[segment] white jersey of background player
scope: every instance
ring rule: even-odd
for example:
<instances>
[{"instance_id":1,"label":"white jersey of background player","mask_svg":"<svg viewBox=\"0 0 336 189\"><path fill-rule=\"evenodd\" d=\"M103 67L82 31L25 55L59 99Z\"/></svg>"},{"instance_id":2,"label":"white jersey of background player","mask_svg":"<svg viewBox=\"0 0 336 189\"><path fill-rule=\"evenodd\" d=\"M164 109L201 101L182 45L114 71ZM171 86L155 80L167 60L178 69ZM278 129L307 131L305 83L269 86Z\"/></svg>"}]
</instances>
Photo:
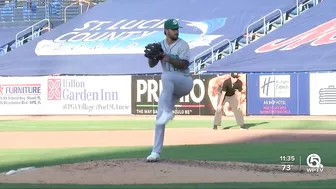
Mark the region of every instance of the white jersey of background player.
<instances>
[{"instance_id":1,"label":"white jersey of background player","mask_svg":"<svg viewBox=\"0 0 336 189\"><path fill-rule=\"evenodd\" d=\"M165 55L161 61L161 65L163 70L161 77L162 85L162 91L159 97L158 108L156 119L155 130L154 142L151 154L147 157L147 161L159 161L164 139L165 127L166 123L170 120L172 120L174 116L173 112L175 105L180 98L190 93L193 87L193 80L190 74L189 65L190 51L188 43L179 37L179 25L177 20L173 19L168 19L164 24L164 32L167 38L160 42ZM158 61L149 59L148 60L150 67L155 67L158 63Z\"/></svg>"}]
</instances>

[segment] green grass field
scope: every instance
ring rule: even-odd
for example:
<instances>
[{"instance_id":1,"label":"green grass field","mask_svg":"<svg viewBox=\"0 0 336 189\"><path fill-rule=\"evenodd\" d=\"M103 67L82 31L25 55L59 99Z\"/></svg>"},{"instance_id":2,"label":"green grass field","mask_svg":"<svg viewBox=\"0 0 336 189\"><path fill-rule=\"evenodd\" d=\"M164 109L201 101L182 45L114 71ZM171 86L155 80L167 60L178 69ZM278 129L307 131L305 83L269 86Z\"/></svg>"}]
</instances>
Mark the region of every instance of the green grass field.
<instances>
[{"instance_id":1,"label":"green grass field","mask_svg":"<svg viewBox=\"0 0 336 189\"><path fill-rule=\"evenodd\" d=\"M98 185L51 185L41 184L37 185L31 184L0 184L0 189L122 189L120 188L127 189L201 189L199 188L206 189L258 189L293 189L291 188L300 189L334 189L336 184L336 180L326 180L324 181L317 181L295 182L290 182L268 183L216 183L206 184L202 183L186 184L180 184L158 185Z\"/></svg>"},{"instance_id":2,"label":"green grass field","mask_svg":"<svg viewBox=\"0 0 336 189\"><path fill-rule=\"evenodd\" d=\"M154 120L117 120L95 121L47 121L43 120L35 121L26 121L18 120L12 121L2 120L0 123L0 132L11 131L87 131L110 130L144 130L153 129L154 125ZM252 129L289 129L332 130L336 130L336 121L326 120L327 121L311 120L266 120L258 121L254 120L250 120L245 122ZM207 128L212 127L212 120L179 120L171 122L167 128ZM229 127L233 126L232 129L237 128L234 120L223 120L222 125L224 127Z\"/></svg>"},{"instance_id":3,"label":"green grass field","mask_svg":"<svg viewBox=\"0 0 336 189\"><path fill-rule=\"evenodd\" d=\"M300 164L298 160L301 155L303 159L312 153L316 153L320 155L323 160L324 166L336 166L336 161L334 157L336 152L330 148L336 145L336 142L293 142L275 143L231 144L197 145L171 146L166 146L164 157L174 159L206 160L213 161L235 161L257 163L270 163L275 164L280 162L279 156L290 155L297 157L296 165ZM51 149L0 149L0 172L4 172L13 169L29 166L34 166L38 167L68 163L82 162L92 160L114 159L125 158L145 158L151 150L149 146L142 147L121 147L81 148ZM114 121L0 121L0 131L50 131L73 130L85 130L152 129L153 125L153 121L144 120L130 121L116 120ZM327 181L295 182L267 183L244 183L186 184L152 185L122 185L124 186L110 185L95 186L89 185L43 185L21 184L0 184L0 189L9 188L76 188L90 189L97 188L205 188L312 188L335 188L336 180L329 180ZM330 121L284 121L265 120L261 121L248 121L252 129L313 129L334 130L336 122ZM177 128L206 127L211 126L211 120L184 121L178 120L169 124L168 128ZM235 121L222 121L227 126L235 126Z\"/></svg>"}]
</instances>

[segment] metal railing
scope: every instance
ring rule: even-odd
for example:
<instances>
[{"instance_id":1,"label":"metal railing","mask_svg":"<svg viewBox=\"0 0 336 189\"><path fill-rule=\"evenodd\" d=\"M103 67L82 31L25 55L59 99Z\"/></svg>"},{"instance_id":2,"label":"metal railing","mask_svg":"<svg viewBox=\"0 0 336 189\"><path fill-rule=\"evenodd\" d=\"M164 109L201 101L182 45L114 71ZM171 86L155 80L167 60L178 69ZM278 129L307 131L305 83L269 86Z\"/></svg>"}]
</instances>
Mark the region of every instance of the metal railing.
<instances>
[{"instance_id":1,"label":"metal railing","mask_svg":"<svg viewBox=\"0 0 336 189\"><path fill-rule=\"evenodd\" d=\"M33 41L35 34L34 36L35 31L34 27L44 22L47 22L48 25L46 26L49 28L51 28L51 24L49 19L43 19L36 23L17 33L15 37L15 48L17 48L20 41L25 40L26 38L19 40L19 36L20 34L24 34L31 29L31 36L28 36L32 38Z\"/></svg>"},{"instance_id":2,"label":"metal railing","mask_svg":"<svg viewBox=\"0 0 336 189\"><path fill-rule=\"evenodd\" d=\"M312 6L316 6L318 4L318 0L309 0L303 3L301 3L302 8L303 9L299 11L299 15L300 14L309 9L310 8L309 5L310 3Z\"/></svg>"},{"instance_id":3,"label":"metal railing","mask_svg":"<svg viewBox=\"0 0 336 189\"><path fill-rule=\"evenodd\" d=\"M83 3L86 4L86 10L87 12L90 8L90 5L96 5L96 3L84 1L82 0L81 1L75 2L65 7L63 13L64 11L64 22L67 22L68 9L73 6L75 5L79 5L80 9L80 13L78 14L83 14Z\"/></svg>"},{"instance_id":4,"label":"metal railing","mask_svg":"<svg viewBox=\"0 0 336 189\"><path fill-rule=\"evenodd\" d=\"M248 25L246 29L246 45L249 44L250 34L249 30L250 28L251 27L256 24L260 23L261 20L263 23L262 28L263 26L263 34L264 36L267 32L267 25L270 24L275 23L278 18L273 22L271 22L267 23L267 18L273 14L277 12L279 12L280 22L281 26L283 23L283 12L279 9L275 9L275 10L267 14L263 17ZM252 32L251 34L255 33L256 32Z\"/></svg>"},{"instance_id":5,"label":"metal railing","mask_svg":"<svg viewBox=\"0 0 336 189\"><path fill-rule=\"evenodd\" d=\"M296 15L297 15L301 14L298 12L300 12L299 5L300 3L298 2L302 0L296 0Z\"/></svg>"},{"instance_id":6,"label":"metal railing","mask_svg":"<svg viewBox=\"0 0 336 189\"><path fill-rule=\"evenodd\" d=\"M76 2L75 2L65 7L63 13L64 11L64 18L63 19L65 23L67 20L67 10L71 7L80 3ZM82 14L82 9L83 11L82 6L84 5L80 4L80 11L81 9L80 14Z\"/></svg>"},{"instance_id":7,"label":"metal railing","mask_svg":"<svg viewBox=\"0 0 336 189\"><path fill-rule=\"evenodd\" d=\"M295 15L297 16L302 13L309 9L310 8L309 5L310 4L313 6L315 6L321 2L323 1L319 0L307 0L305 3L304 0L296 0L296 10Z\"/></svg>"},{"instance_id":8,"label":"metal railing","mask_svg":"<svg viewBox=\"0 0 336 189\"><path fill-rule=\"evenodd\" d=\"M233 48L230 40L229 39L225 39L223 40L209 48L194 57L194 73L195 73L204 65L208 63L208 60L212 61L211 62L211 65L214 61L214 58L218 56L215 56L219 54L219 52L215 53L214 52L215 50L219 50L220 48L220 47L224 46L224 43L228 45L228 47L222 50L225 51L225 49L229 49L229 53L230 55L233 51ZM200 60L202 61L199 63L197 63L197 59L198 59L204 56L209 55L207 54L211 54L211 56L209 59L205 61ZM223 44L222 46L218 46L221 44Z\"/></svg>"},{"instance_id":9,"label":"metal railing","mask_svg":"<svg viewBox=\"0 0 336 189\"><path fill-rule=\"evenodd\" d=\"M263 22L262 28L263 30L263 35L265 35L270 31L272 31L276 29L268 29L268 26L270 26L277 22L280 18L280 25L284 25L286 20L286 18L284 18L286 13L285 13L279 9L276 9L249 25L246 29L245 44L241 44L241 45L245 46L249 44L250 42L250 36L260 31L260 29L254 32L249 32L250 27L251 27L261 21ZM322 2L321 0L309 0L305 2L301 3L303 1L301 0L296 0L296 5L294 9L295 11L296 9L296 15L298 15L310 8L309 3L313 6L315 6ZM238 40L241 37L238 37L231 41L236 41L234 42L230 42L230 45L233 49L232 53L228 54L228 56L239 49L239 45L236 45L237 43L240 44ZM196 75L197 69L204 65L208 65L206 61L202 62L202 61L197 64L199 65L194 67L194 72ZM218 60L218 54L213 54L215 53L211 52L211 57L207 59L211 59L211 64L215 62L214 60ZM213 48L219 44L217 44L212 47L201 53L195 57L194 61L194 65L197 65L196 61L197 57L199 57L210 49L215 49ZM271 17L270 21L266 21L268 20L267 18L277 12L279 12L279 16L277 16ZM303 9L300 8L305 8Z\"/></svg>"}]
</instances>

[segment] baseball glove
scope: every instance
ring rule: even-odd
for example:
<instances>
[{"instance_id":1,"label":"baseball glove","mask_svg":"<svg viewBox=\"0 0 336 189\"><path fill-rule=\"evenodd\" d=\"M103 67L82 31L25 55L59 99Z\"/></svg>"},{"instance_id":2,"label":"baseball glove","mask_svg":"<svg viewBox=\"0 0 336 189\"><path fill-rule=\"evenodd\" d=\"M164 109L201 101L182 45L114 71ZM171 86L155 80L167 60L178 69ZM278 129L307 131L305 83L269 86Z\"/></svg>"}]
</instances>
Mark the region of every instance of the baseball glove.
<instances>
[{"instance_id":1,"label":"baseball glove","mask_svg":"<svg viewBox=\"0 0 336 189\"><path fill-rule=\"evenodd\" d=\"M157 60L162 60L164 56L164 53L160 43L151 43L145 46L144 54L145 52L144 56L150 59Z\"/></svg>"}]
</instances>

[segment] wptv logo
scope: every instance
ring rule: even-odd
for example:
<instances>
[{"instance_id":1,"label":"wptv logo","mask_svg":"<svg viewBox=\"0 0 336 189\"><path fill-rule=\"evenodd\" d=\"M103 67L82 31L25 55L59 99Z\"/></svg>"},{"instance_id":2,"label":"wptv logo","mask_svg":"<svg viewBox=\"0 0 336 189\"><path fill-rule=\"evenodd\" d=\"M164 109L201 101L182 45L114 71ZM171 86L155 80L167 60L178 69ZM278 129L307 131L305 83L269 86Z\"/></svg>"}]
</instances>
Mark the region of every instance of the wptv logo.
<instances>
[{"instance_id":1,"label":"wptv logo","mask_svg":"<svg viewBox=\"0 0 336 189\"><path fill-rule=\"evenodd\" d=\"M307 171L307 172L314 173L324 172L323 171L323 167L321 157L317 154L311 154L307 157L306 162L308 166Z\"/></svg>"}]
</instances>

